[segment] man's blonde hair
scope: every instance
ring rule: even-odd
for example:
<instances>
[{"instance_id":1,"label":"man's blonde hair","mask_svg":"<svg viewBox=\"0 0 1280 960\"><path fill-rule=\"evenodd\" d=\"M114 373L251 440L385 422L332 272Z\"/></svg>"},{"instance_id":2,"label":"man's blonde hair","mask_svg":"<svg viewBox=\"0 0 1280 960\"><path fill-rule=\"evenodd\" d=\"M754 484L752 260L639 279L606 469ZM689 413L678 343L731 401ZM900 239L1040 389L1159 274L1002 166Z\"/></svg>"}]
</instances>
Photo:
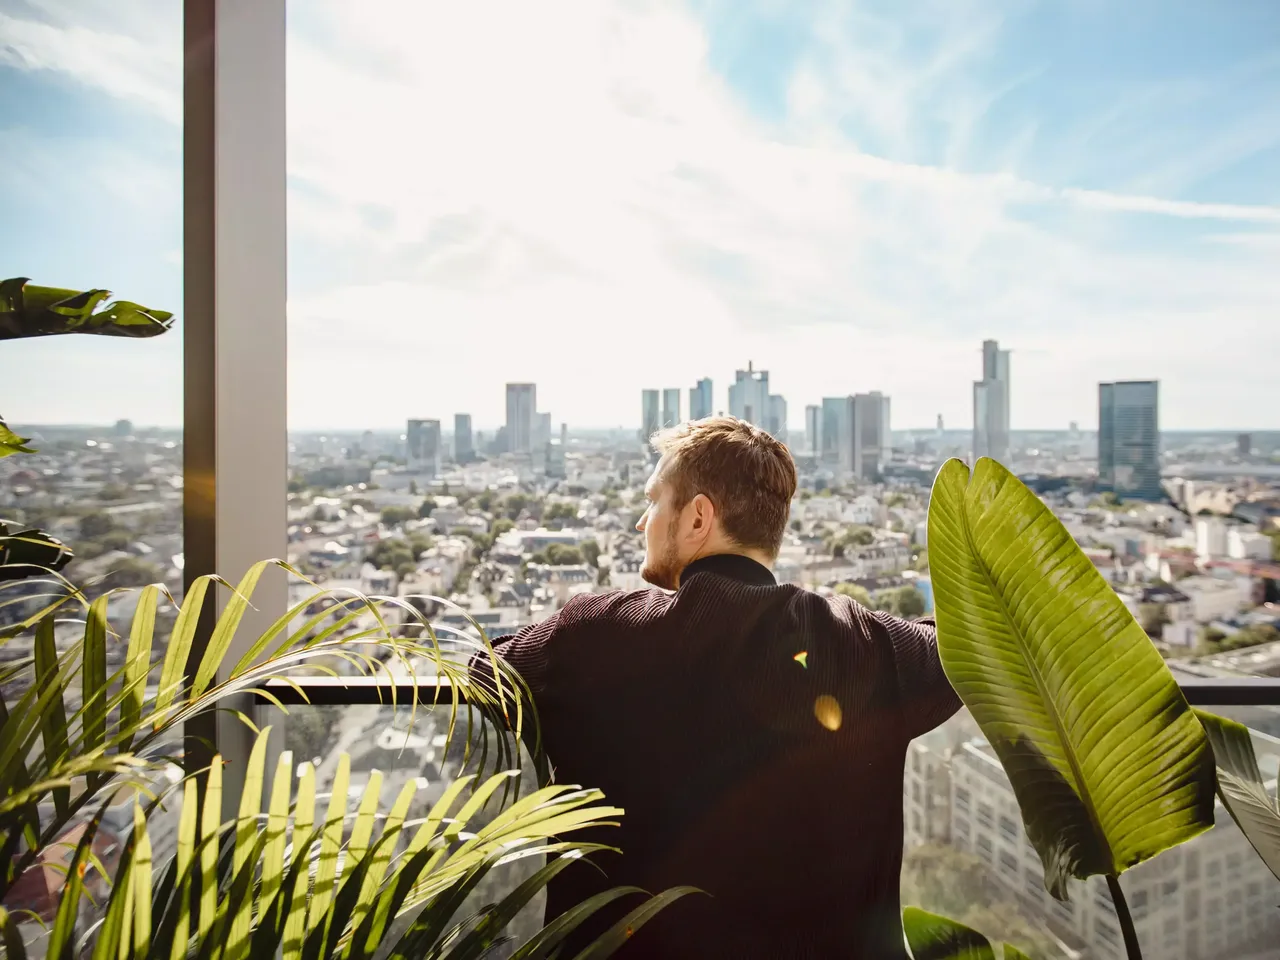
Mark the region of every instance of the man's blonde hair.
<instances>
[{"instance_id":1,"label":"man's blonde hair","mask_svg":"<svg viewBox=\"0 0 1280 960\"><path fill-rule=\"evenodd\" d=\"M785 532L791 500L797 488L797 470L787 447L768 433L747 422L733 417L718 416L685 422L656 433L650 440L656 451L667 458L661 479L672 485L675 507L682 508L700 492L712 502L726 535L739 546L767 551L770 556L776 557Z\"/></svg>"}]
</instances>

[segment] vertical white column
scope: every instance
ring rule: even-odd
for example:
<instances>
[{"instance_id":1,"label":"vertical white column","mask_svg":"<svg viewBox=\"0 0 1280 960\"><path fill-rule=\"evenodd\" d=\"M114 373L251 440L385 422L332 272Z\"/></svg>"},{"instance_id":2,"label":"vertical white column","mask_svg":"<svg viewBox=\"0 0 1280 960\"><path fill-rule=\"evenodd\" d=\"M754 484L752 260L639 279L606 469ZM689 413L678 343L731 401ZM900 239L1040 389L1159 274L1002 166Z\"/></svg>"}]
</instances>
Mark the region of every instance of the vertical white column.
<instances>
[{"instance_id":1,"label":"vertical white column","mask_svg":"<svg viewBox=\"0 0 1280 960\"><path fill-rule=\"evenodd\" d=\"M287 513L285 0L185 0L184 157L184 461L185 481L184 526L187 584L202 574L217 573L234 582L257 560L285 556ZM277 571L262 580L232 650L233 659L286 607L286 578ZM247 755L248 733L233 717L216 723L217 746L231 765L230 795L237 793L235 770ZM216 735L207 725L198 736Z\"/></svg>"}]
</instances>

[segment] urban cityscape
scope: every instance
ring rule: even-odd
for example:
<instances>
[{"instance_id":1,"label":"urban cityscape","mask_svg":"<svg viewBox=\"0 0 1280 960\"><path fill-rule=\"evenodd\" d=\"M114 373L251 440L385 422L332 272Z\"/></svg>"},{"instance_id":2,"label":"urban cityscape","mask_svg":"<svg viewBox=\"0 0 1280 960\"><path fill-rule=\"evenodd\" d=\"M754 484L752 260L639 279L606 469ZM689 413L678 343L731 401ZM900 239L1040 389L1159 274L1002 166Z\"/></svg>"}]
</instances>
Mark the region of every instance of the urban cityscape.
<instances>
[{"instance_id":1,"label":"urban cityscape","mask_svg":"<svg viewBox=\"0 0 1280 960\"><path fill-rule=\"evenodd\" d=\"M297 433L289 438L288 561L323 587L410 599L446 635L474 635L473 622L495 640L550 615L576 593L640 589L644 539L634 530L654 456L646 438L684 419L725 413L751 422L789 444L799 469L800 486L775 572L779 579L913 618L932 612L926 519L932 477L945 458L993 457L1009 466L1051 506L1180 676L1280 675L1280 433L1161 433L1156 381L1098 383L1098 423L1040 432L1011 430L1011 350L987 340L973 379L973 429L894 429L890 398L875 390L805 403L804 431L788 431L787 399L770 391L769 373L749 362L719 398L713 381L643 390L633 429L578 430L538 408L535 382L505 384L506 422L480 431L467 413L407 420L404 432ZM1066 905L1045 894L1037 856L1022 836L1014 794L976 726L963 714L912 745L904 788L906 835L904 896L1031 945L1045 957L1121 958L1124 950L1104 886L1080 885ZM120 422L109 428L23 426L38 454L0 459L0 508L6 518L48 530L76 551L67 575L97 591L163 581L176 596L182 591L182 434ZM1280 924L1274 905L1280 888L1221 810L1218 828L1124 876L1143 938L1160 958L1271 957ZM442 736L430 711L419 717L410 736L382 707L295 710L285 726L294 746L318 758L322 782L340 751L351 752L355 770L390 765L401 776L444 782L460 769L460 756L435 756ZM1280 763L1280 716L1266 708L1239 708L1232 714L1252 727L1271 777ZM112 601L116 615L128 616L129 593ZM299 580L291 588L299 599L312 587Z\"/></svg>"}]
</instances>

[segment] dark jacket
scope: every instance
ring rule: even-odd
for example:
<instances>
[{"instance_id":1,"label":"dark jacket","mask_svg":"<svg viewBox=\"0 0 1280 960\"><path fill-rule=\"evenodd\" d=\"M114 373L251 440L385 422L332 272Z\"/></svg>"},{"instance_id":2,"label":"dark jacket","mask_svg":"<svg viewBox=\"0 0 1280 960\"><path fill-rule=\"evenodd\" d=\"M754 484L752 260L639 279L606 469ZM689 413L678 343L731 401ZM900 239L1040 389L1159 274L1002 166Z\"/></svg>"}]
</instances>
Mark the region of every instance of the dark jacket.
<instances>
[{"instance_id":1,"label":"dark jacket","mask_svg":"<svg viewBox=\"0 0 1280 960\"><path fill-rule=\"evenodd\" d=\"M934 624L869 611L847 597L824 598L796 586L777 584L769 570L746 557L721 555L689 565L675 594L654 590L575 597L552 618L521 631L496 649L530 684L555 781L601 788L610 803L626 808L621 828L588 838L620 848L623 854L592 857L603 871L576 864L552 882L547 905L548 919L611 885L636 885L654 892L676 885L695 885L711 895L685 898L651 921L618 956L628 958L905 958L899 914L899 881L903 843L902 784L907 743L951 717L961 705L939 666Z\"/></svg>"}]
</instances>

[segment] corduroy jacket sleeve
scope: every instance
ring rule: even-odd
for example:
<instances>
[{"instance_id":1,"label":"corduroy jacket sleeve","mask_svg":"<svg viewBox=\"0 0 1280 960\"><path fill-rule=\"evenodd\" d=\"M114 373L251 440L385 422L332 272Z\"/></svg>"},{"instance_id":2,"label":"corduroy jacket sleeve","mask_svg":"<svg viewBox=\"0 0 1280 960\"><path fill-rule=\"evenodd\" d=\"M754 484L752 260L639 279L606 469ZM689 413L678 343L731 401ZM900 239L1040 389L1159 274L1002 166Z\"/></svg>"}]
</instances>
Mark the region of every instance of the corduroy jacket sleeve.
<instances>
[{"instance_id":1,"label":"corduroy jacket sleeve","mask_svg":"<svg viewBox=\"0 0 1280 960\"><path fill-rule=\"evenodd\" d=\"M529 694L536 699L545 687L550 650L549 646L556 631L560 616L558 612L545 620L523 627L515 635L494 646L494 654L517 673L528 687ZM493 664L487 652L480 652L473 656L469 668L472 681L489 690L495 690ZM510 690L510 679L506 688Z\"/></svg>"},{"instance_id":2,"label":"corduroy jacket sleeve","mask_svg":"<svg viewBox=\"0 0 1280 960\"><path fill-rule=\"evenodd\" d=\"M915 738L937 727L956 713L962 705L943 670L938 651L936 624L932 618L908 621L884 612L874 612L874 616L887 631L890 637L906 734L908 738Z\"/></svg>"}]
</instances>

